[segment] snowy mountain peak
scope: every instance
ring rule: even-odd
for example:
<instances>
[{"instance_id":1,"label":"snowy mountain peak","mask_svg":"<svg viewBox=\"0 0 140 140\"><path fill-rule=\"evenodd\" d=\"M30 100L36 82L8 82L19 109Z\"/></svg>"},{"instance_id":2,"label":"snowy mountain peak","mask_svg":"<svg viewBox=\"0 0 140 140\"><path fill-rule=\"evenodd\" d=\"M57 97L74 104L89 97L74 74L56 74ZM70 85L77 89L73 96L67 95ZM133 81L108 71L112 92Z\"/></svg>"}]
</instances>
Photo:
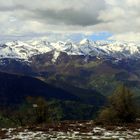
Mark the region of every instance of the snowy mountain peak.
<instances>
[{"instance_id":1,"label":"snowy mountain peak","mask_svg":"<svg viewBox=\"0 0 140 140\"><path fill-rule=\"evenodd\" d=\"M89 40L85 38L86 39L84 39L80 41L80 45L89 44L91 42Z\"/></svg>"},{"instance_id":2,"label":"snowy mountain peak","mask_svg":"<svg viewBox=\"0 0 140 140\"><path fill-rule=\"evenodd\" d=\"M27 45L29 45L25 43L20 41L12 41L14 42L9 42L5 43L5 45L10 46L20 46L25 45L23 46Z\"/></svg>"}]
</instances>

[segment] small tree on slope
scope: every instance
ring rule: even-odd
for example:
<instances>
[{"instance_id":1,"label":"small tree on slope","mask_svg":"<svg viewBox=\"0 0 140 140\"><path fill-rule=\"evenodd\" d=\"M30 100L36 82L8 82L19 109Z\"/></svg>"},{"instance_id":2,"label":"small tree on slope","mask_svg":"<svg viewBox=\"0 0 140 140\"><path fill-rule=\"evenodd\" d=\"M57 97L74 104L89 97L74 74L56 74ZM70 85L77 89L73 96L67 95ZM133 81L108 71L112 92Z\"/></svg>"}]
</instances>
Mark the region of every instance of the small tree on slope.
<instances>
[{"instance_id":1,"label":"small tree on slope","mask_svg":"<svg viewBox=\"0 0 140 140\"><path fill-rule=\"evenodd\" d=\"M99 118L101 121L115 123L125 123L134 122L136 119L136 108L133 102L133 95L131 91L126 87L123 85L122 85L118 87L114 93L109 99L109 104L110 102L109 106L102 110L99 116Z\"/></svg>"}]
</instances>

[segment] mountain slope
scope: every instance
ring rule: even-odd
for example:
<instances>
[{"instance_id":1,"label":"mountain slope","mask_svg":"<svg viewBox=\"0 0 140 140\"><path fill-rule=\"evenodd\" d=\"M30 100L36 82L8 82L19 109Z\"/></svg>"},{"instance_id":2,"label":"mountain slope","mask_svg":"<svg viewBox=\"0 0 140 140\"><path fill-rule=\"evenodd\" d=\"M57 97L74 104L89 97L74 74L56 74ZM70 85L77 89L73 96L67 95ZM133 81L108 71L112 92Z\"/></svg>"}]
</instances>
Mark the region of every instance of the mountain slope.
<instances>
[{"instance_id":1,"label":"mountain slope","mask_svg":"<svg viewBox=\"0 0 140 140\"><path fill-rule=\"evenodd\" d=\"M56 98L54 99L69 100L78 100L78 97L66 91L47 84L35 78L33 78L25 76L15 75L3 73L0 72L0 104L16 104L20 103L28 96L42 96L47 99Z\"/></svg>"},{"instance_id":2,"label":"mountain slope","mask_svg":"<svg viewBox=\"0 0 140 140\"><path fill-rule=\"evenodd\" d=\"M61 88L57 88L56 86L53 86L42 81L41 81L38 79L30 77L18 75L9 74L0 72L0 105L16 104L20 104L24 101L27 96L41 96L47 99L47 100L54 99L65 100L69 100L78 102L91 104L97 106L95 107L103 106L101 105L105 104L106 98L99 93L96 96L96 91L88 91L91 95L92 94L90 101L91 102L87 102L86 98L88 95L87 91L84 91L82 90L84 89L78 89L77 91L76 87L73 93L70 89L69 91ZM85 97L82 97L81 94L78 94L82 91ZM79 93L76 92L79 90Z\"/></svg>"}]
</instances>

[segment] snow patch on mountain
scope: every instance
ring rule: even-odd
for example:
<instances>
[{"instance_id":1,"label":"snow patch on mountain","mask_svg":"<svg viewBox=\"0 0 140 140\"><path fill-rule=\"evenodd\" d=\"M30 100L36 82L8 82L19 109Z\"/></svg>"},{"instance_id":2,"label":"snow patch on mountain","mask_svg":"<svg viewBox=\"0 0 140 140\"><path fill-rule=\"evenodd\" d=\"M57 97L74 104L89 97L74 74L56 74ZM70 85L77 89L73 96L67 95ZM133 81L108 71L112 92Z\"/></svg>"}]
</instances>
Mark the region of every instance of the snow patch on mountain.
<instances>
[{"instance_id":1,"label":"snow patch on mountain","mask_svg":"<svg viewBox=\"0 0 140 140\"><path fill-rule=\"evenodd\" d=\"M54 51L54 56L53 54L52 62L56 62L57 58L59 57L60 53L59 51Z\"/></svg>"}]
</instances>

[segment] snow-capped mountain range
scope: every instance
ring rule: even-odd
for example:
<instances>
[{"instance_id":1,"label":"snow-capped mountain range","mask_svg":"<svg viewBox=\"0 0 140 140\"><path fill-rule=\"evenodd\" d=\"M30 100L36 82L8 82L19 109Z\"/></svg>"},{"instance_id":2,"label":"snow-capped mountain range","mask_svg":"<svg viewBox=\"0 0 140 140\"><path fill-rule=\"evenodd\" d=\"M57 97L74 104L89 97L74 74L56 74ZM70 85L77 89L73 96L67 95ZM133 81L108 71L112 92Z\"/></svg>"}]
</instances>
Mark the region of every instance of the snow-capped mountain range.
<instances>
[{"instance_id":1,"label":"snow-capped mountain range","mask_svg":"<svg viewBox=\"0 0 140 140\"><path fill-rule=\"evenodd\" d=\"M70 41L64 42L60 41L53 43L55 42L39 41L28 41L24 42L18 41L9 42L2 44L0 44L0 59L7 58L18 59L26 61L28 61L30 57L37 55L44 54L52 51L54 52L54 56L51 61L55 61L59 56L60 52L64 52L68 54L69 55L78 55L91 56L95 56L99 58L102 57L112 57L117 59L128 58L140 58L140 44L131 43L127 43L114 41L115 42L105 41L91 41L87 39L83 39L83 40L77 43L75 43Z\"/></svg>"}]
</instances>

